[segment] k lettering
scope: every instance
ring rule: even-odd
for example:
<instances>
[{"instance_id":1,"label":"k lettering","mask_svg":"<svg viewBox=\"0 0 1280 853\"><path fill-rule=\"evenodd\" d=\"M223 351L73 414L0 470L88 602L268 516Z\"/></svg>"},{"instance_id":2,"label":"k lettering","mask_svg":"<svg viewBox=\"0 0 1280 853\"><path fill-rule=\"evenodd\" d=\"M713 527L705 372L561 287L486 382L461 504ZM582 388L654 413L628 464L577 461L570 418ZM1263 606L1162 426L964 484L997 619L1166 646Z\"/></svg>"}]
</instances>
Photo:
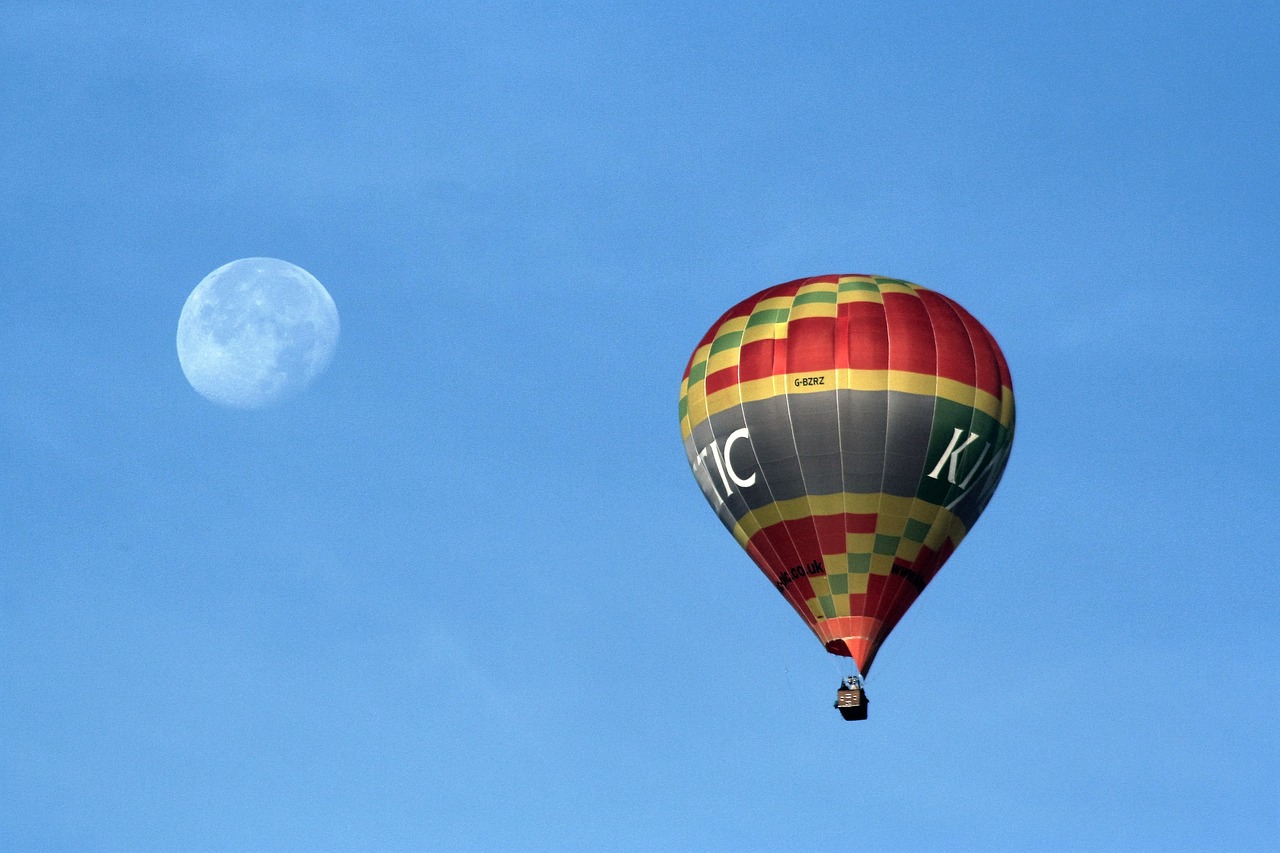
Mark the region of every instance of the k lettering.
<instances>
[{"instance_id":1,"label":"k lettering","mask_svg":"<svg viewBox=\"0 0 1280 853\"><path fill-rule=\"evenodd\" d=\"M947 469L947 481L952 484L958 485L962 490L967 489L991 449L990 443L986 443L979 457L962 481L957 482L959 457L961 453L975 441L979 439L979 434L969 431L967 438L961 439L965 431L957 427L946 450L928 476L933 479L938 479L945 465Z\"/></svg>"}]
</instances>

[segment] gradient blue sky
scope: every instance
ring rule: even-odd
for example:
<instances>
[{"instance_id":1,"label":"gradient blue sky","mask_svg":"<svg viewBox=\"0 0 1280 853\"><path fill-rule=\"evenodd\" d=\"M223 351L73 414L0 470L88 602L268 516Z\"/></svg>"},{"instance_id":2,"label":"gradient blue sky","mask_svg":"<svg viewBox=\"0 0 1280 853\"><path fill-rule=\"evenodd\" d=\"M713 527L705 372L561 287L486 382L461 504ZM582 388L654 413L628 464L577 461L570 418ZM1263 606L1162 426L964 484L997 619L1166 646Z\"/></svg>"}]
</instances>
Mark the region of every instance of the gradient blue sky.
<instances>
[{"instance_id":1,"label":"gradient blue sky","mask_svg":"<svg viewBox=\"0 0 1280 853\"><path fill-rule=\"evenodd\" d=\"M0 846L7 850L844 849L1262 849L1280 830L1276 471L1280 238L1280 16L1272 3L261 3L14 3L0 17ZM723 309L771 283L826 272L872 272L914 280L954 297L990 327L1008 355L1019 401L1018 435L1004 483L979 525L883 648L870 681L871 720L848 725L830 708L839 669L716 521L687 470L675 413L679 379L693 345ZM337 300L344 331L333 366L304 397L251 414L214 407L185 384L173 346L179 312L191 288L220 264L261 254L309 269Z\"/></svg>"}]
</instances>

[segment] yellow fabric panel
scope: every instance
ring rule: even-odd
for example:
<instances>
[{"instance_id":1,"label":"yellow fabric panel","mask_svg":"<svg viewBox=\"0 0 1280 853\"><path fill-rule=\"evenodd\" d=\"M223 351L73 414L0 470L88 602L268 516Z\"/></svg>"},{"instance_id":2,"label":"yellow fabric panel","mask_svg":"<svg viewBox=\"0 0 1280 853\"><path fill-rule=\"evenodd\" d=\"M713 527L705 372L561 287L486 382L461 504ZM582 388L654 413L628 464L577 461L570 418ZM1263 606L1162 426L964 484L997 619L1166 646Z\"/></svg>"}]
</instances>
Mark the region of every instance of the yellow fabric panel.
<instances>
[{"instance_id":1,"label":"yellow fabric panel","mask_svg":"<svg viewBox=\"0 0 1280 853\"><path fill-rule=\"evenodd\" d=\"M945 540L950 537L955 545L963 539L967 532L963 524L948 510L940 509L925 539L924 545L935 552L940 550Z\"/></svg>"},{"instance_id":2,"label":"yellow fabric panel","mask_svg":"<svg viewBox=\"0 0 1280 853\"><path fill-rule=\"evenodd\" d=\"M775 339L785 339L787 335L787 326L785 321L778 323L764 323L753 326L745 330L742 341L742 346L764 340Z\"/></svg>"},{"instance_id":3,"label":"yellow fabric panel","mask_svg":"<svg viewBox=\"0 0 1280 853\"><path fill-rule=\"evenodd\" d=\"M779 509L779 504L773 503L750 512L739 524L747 531L748 539L761 529L780 523L783 519Z\"/></svg>"},{"instance_id":4,"label":"yellow fabric panel","mask_svg":"<svg viewBox=\"0 0 1280 853\"><path fill-rule=\"evenodd\" d=\"M919 298L914 285L899 281L889 280L881 278L874 279L879 286L881 294L892 293L899 293L908 295Z\"/></svg>"},{"instance_id":5,"label":"yellow fabric panel","mask_svg":"<svg viewBox=\"0 0 1280 853\"><path fill-rule=\"evenodd\" d=\"M874 545L874 533L846 533L846 549L848 553L870 553Z\"/></svg>"},{"instance_id":6,"label":"yellow fabric panel","mask_svg":"<svg viewBox=\"0 0 1280 853\"><path fill-rule=\"evenodd\" d=\"M737 406L742 402L740 395L743 384L737 384L714 392L706 396L705 409L708 413L708 417L713 414L717 414Z\"/></svg>"},{"instance_id":7,"label":"yellow fabric panel","mask_svg":"<svg viewBox=\"0 0 1280 853\"><path fill-rule=\"evenodd\" d=\"M924 396L937 396L938 388L938 377L934 375L914 373L903 371L887 371L889 390L916 394ZM966 405L972 398L972 389L968 386L961 386L970 389L965 396Z\"/></svg>"},{"instance_id":8,"label":"yellow fabric panel","mask_svg":"<svg viewBox=\"0 0 1280 853\"><path fill-rule=\"evenodd\" d=\"M836 281L828 280L822 280L818 281L811 281L801 285L797 290L796 296L801 296L816 293L829 293L835 291L837 287Z\"/></svg>"},{"instance_id":9,"label":"yellow fabric panel","mask_svg":"<svg viewBox=\"0 0 1280 853\"><path fill-rule=\"evenodd\" d=\"M767 310L780 310L790 308L793 300L793 296L775 296L760 301L753 307L752 311L753 315Z\"/></svg>"},{"instance_id":10,"label":"yellow fabric panel","mask_svg":"<svg viewBox=\"0 0 1280 853\"><path fill-rule=\"evenodd\" d=\"M883 304L883 299L881 294L877 291L857 290L840 292L837 295L838 304L852 303L857 302L871 302Z\"/></svg>"},{"instance_id":11,"label":"yellow fabric panel","mask_svg":"<svg viewBox=\"0 0 1280 853\"><path fill-rule=\"evenodd\" d=\"M691 426L696 426L709 418L711 414L706 396L702 391L701 382L699 386L691 390L688 399L688 410Z\"/></svg>"},{"instance_id":12,"label":"yellow fabric panel","mask_svg":"<svg viewBox=\"0 0 1280 853\"><path fill-rule=\"evenodd\" d=\"M710 356L707 365L707 375L738 365L740 357L740 347L733 347L717 352Z\"/></svg>"},{"instance_id":13,"label":"yellow fabric panel","mask_svg":"<svg viewBox=\"0 0 1280 853\"><path fill-rule=\"evenodd\" d=\"M836 303L824 302L813 302L793 306L790 312L790 319L797 319L817 317L836 318L838 307Z\"/></svg>"},{"instance_id":14,"label":"yellow fabric panel","mask_svg":"<svg viewBox=\"0 0 1280 853\"><path fill-rule=\"evenodd\" d=\"M888 372L881 370L858 370L845 368L838 370L837 387L843 389L861 391L886 391L889 386Z\"/></svg>"},{"instance_id":15,"label":"yellow fabric panel","mask_svg":"<svg viewBox=\"0 0 1280 853\"><path fill-rule=\"evenodd\" d=\"M785 382L788 394L827 392L835 390L839 371L835 370L828 370L799 373L786 373ZM816 383L812 380L820 380L820 383Z\"/></svg>"},{"instance_id":16,"label":"yellow fabric panel","mask_svg":"<svg viewBox=\"0 0 1280 853\"><path fill-rule=\"evenodd\" d=\"M949 538L955 546L958 546L968 532L963 523L959 518L953 515L945 525L945 538Z\"/></svg>"},{"instance_id":17,"label":"yellow fabric panel","mask_svg":"<svg viewBox=\"0 0 1280 853\"><path fill-rule=\"evenodd\" d=\"M876 520L876 535L900 537L904 532L908 516L904 515L892 515L882 510Z\"/></svg>"},{"instance_id":18,"label":"yellow fabric panel","mask_svg":"<svg viewBox=\"0 0 1280 853\"><path fill-rule=\"evenodd\" d=\"M772 376L739 383L735 386L717 391L712 396L711 412L716 414L742 402L750 402L772 398L784 392L781 384L786 378L781 376Z\"/></svg>"},{"instance_id":19,"label":"yellow fabric panel","mask_svg":"<svg viewBox=\"0 0 1280 853\"><path fill-rule=\"evenodd\" d=\"M889 495L880 495L880 501L878 511L881 517L876 531L883 534L900 535L911 508L914 498ZM896 531L889 527L889 519L893 519L898 526ZM871 512L877 512L873 508Z\"/></svg>"},{"instance_id":20,"label":"yellow fabric panel","mask_svg":"<svg viewBox=\"0 0 1280 853\"><path fill-rule=\"evenodd\" d=\"M999 419L1002 415L1002 402L989 393L959 381L937 376L937 387L936 396L945 399L975 408L994 419Z\"/></svg>"},{"instance_id":21,"label":"yellow fabric panel","mask_svg":"<svg viewBox=\"0 0 1280 853\"><path fill-rule=\"evenodd\" d=\"M1003 426L1007 427L1011 425L1014 413L1014 399L1012 389L1007 386L1002 386L1000 404L999 421Z\"/></svg>"},{"instance_id":22,"label":"yellow fabric panel","mask_svg":"<svg viewBox=\"0 0 1280 853\"><path fill-rule=\"evenodd\" d=\"M894 371L840 369L842 370L780 374L739 383L717 391L706 398L706 406L697 408L698 413L705 411L705 415L694 417L693 395L705 386L701 381L689 389L691 425L696 425L707 417L743 403L767 399L786 393L809 393L835 390L880 391L891 390L928 396L935 396L968 406L973 405L992 417L1010 418L1013 410L1010 396L1000 401L991 396L963 383L923 374ZM730 366L737 363L738 353L734 350L715 354L709 368L715 364ZM818 375L828 377L821 386L795 386L795 380Z\"/></svg>"},{"instance_id":23,"label":"yellow fabric panel","mask_svg":"<svg viewBox=\"0 0 1280 853\"><path fill-rule=\"evenodd\" d=\"M806 509L794 518L804 518L813 515L831 515L842 513L844 504L841 494L829 494L827 495L812 495L805 498L800 498L786 502L789 506L802 501Z\"/></svg>"},{"instance_id":24,"label":"yellow fabric panel","mask_svg":"<svg viewBox=\"0 0 1280 853\"><path fill-rule=\"evenodd\" d=\"M751 512L736 525L734 535L741 542L748 540L762 529L784 521L796 521L816 515L833 515L844 512L856 514L881 514L882 518L877 522L887 526L876 529L880 534L900 535L914 499L877 493L864 494L838 493L834 494L802 497L772 503ZM851 552L872 550L849 548ZM845 534L851 536L872 534Z\"/></svg>"},{"instance_id":25,"label":"yellow fabric panel","mask_svg":"<svg viewBox=\"0 0 1280 853\"><path fill-rule=\"evenodd\" d=\"M744 330L749 320L749 315L740 315L729 319L723 322L717 329L715 338L718 338L727 333L738 332Z\"/></svg>"},{"instance_id":26,"label":"yellow fabric panel","mask_svg":"<svg viewBox=\"0 0 1280 853\"><path fill-rule=\"evenodd\" d=\"M914 562L918 555L921 549L921 544L905 538L901 538L899 542L896 555L896 558L908 563Z\"/></svg>"},{"instance_id":27,"label":"yellow fabric panel","mask_svg":"<svg viewBox=\"0 0 1280 853\"><path fill-rule=\"evenodd\" d=\"M916 500L912 508L912 518L928 526L929 530L925 537L924 545L928 546L930 536L936 524L940 513L945 513L950 517L950 513L941 507L923 500Z\"/></svg>"},{"instance_id":28,"label":"yellow fabric panel","mask_svg":"<svg viewBox=\"0 0 1280 853\"><path fill-rule=\"evenodd\" d=\"M696 365L701 362L706 360L709 355L711 347L711 343L707 343L697 348L694 352L689 363L691 365Z\"/></svg>"}]
</instances>

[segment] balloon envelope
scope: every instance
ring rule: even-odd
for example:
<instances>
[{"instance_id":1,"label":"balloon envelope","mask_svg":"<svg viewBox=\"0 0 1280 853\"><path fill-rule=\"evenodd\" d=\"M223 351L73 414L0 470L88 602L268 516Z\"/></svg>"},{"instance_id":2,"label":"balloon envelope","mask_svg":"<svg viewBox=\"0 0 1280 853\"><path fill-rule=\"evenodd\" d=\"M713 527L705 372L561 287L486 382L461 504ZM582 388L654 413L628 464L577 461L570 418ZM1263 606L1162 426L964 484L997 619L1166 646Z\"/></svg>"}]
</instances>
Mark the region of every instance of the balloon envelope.
<instances>
[{"instance_id":1,"label":"balloon envelope","mask_svg":"<svg viewBox=\"0 0 1280 853\"><path fill-rule=\"evenodd\" d=\"M852 657L864 675L886 637L972 527L992 496L1008 459L1014 433L1014 401L1007 363L990 333L952 299L905 281L869 275L833 275L796 280L767 289L731 308L710 328L691 356L682 381L679 410L686 453L699 487L725 526L831 653Z\"/></svg>"}]
</instances>

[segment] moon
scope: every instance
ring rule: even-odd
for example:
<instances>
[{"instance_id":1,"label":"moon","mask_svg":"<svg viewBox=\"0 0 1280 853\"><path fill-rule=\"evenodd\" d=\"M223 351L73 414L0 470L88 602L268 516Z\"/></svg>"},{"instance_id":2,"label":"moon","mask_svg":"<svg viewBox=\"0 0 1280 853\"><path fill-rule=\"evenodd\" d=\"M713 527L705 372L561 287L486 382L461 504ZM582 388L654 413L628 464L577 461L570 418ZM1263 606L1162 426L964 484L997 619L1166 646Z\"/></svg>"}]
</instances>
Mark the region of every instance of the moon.
<instances>
[{"instance_id":1,"label":"moon","mask_svg":"<svg viewBox=\"0 0 1280 853\"><path fill-rule=\"evenodd\" d=\"M341 329L336 305L325 287L305 269L279 259L256 257L233 261L211 272L194 288L183 307L177 328L177 351L183 373L195 391L214 403L238 409L259 409L299 394L329 366Z\"/></svg>"}]
</instances>

